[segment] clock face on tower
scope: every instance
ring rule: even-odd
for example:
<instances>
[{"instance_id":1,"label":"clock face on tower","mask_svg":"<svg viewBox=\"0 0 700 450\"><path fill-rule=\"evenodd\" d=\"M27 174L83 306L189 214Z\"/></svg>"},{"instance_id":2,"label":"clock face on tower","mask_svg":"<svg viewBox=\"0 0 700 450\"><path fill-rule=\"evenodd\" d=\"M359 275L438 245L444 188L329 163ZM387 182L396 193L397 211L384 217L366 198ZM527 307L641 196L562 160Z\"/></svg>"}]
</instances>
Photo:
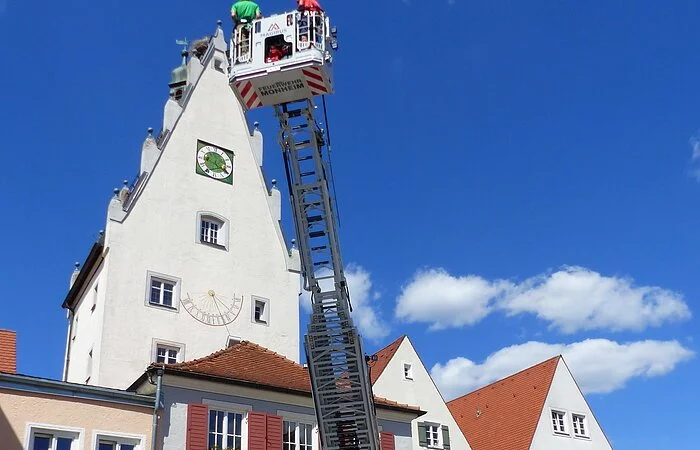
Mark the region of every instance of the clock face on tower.
<instances>
[{"instance_id":1,"label":"clock face on tower","mask_svg":"<svg viewBox=\"0 0 700 450\"><path fill-rule=\"evenodd\" d=\"M197 141L196 164L196 172L201 175L207 176L214 179L222 181L228 184L232 184L233 180L233 152L229 151L202 141Z\"/></svg>"},{"instance_id":2,"label":"clock face on tower","mask_svg":"<svg viewBox=\"0 0 700 450\"><path fill-rule=\"evenodd\" d=\"M210 290L205 293L189 294L185 297L181 299L181 304L188 313L195 319L204 324L212 326L224 326L229 324L236 320L241 310L243 301L242 297L220 295L215 290Z\"/></svg>"}]
</instances>

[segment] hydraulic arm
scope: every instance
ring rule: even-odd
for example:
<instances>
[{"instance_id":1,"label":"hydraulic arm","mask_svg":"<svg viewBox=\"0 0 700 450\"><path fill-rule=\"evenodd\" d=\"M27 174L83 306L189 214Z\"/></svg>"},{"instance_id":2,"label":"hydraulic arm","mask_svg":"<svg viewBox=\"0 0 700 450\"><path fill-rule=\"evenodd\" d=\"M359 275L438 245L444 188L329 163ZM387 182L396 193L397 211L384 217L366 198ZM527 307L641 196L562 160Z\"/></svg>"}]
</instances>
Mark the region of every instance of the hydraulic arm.
<instances>
[{"instance_id":1,"label":"hydraulic arm","mask_svg":"<svg viewBox=\"0 0 700 450\"><path fill-rule=\"evenodd\" d=\"M304 288L311 293L312 313L305 344L314 401L323 450L379 450L378 437L373 397L361 341L350 315L351 309L347 283L343 269L335 214L329 186L326 144L323 133L316 124L313 116L314 106L312 100L307 99L275 106L275 111L280 123L280 143L283 151L294 219L301 257Z\"/></svg>"}]
</instances>

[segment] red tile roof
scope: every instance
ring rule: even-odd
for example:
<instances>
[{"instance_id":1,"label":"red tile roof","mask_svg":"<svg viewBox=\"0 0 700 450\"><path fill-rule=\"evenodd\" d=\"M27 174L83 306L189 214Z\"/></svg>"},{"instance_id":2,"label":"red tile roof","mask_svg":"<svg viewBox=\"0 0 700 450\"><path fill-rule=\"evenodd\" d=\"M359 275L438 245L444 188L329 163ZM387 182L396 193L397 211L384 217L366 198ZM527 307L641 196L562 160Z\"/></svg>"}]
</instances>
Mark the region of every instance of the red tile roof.
<instances>
[{"instance_id":1,"label":"red tile roof","mask_svg":"<svg viewBox=\"0 0 700 450\"><path fill-rule=\"evenodd\" d=\"M247 341L243 341L230 347L200 359L176 364L164 365L166 372L174 372L184 374L193 374L249 383L264 386L294 391L307 395L311 394L311 387L308 369L272 351L253 343ZM420 408L399 403L375 396L375 403L379 406L383 406L422 414Z\"/></svg>"},{"instance_id":2,"label":"red tile roof","mask_svg":"<svg viewBox=\"0 0 700 450\"><path fill-rule=\"evenodd\" d=\"M374 362L370 362L370 377L372 385L376 382L387 366L389 362L393 357L401 344L407 335L403 335L393 342L384 348L376 352L375 355L378 359Z\"/></svg>"},{"instance_id":3,"label":"red tile roof","mask_svg":"<svg viewBox=\"0 0 700 450\"><path fill-rule=\"evenodd\" d=\"M473 450L529 450L554 376L560 357L558 356L520 372L447 403L449 409Z\"/></svg>"}]
</instances>

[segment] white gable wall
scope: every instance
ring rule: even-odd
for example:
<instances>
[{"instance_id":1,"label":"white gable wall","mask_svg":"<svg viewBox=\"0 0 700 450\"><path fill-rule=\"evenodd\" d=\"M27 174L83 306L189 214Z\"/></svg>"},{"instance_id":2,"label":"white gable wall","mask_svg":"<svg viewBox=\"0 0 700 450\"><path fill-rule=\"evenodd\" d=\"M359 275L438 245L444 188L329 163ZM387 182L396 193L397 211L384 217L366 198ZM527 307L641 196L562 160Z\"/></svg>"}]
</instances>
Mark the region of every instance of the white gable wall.
<instances>
[{"instance_id":1,"label":"white gable wall","mask_svg":"<svg viewBox=\"0 0 700 450\"><path fill-rule=\"evenodd\" d=\"M417 427L419 422L429 422L438 423L449 427L450 443L451 450L466 450L470 448L428 372L410 341L406 336L400 345L395 354L373 386L374 395L401 403L420 407L426 414L412 421L413 450L420 450ZM404 363L411 363L413 374L413 381L404 379Z\"/></svg>"},{"instance_id":2,"label":"white gable wall","mask_svg":"<svg viewBox=\"0 0 700 450\"><path fill-rule=\"evenodd\" d=\"M533 439L531 450L608 450L612 449L569 370L563 360L560 359ZM574 437L571 419L572 413L585 415L586 419L585 425L588 427L589 439ZM568 436L556 435L553 430L551 415L552 408L566 413L566 430L569 434Z\"/></svg>"},{"instance_id":3,"label":"white gable wall","mask_svg":"<svg viewBox=\"0 0 700 450\"><path fill-rule=\"evenodd\" d=\"M85 347L95 346L94 358L100 370L91 377L91 384L121 388L129 386L151 362L154 339L182 345L185 360L200 358L225 347L229 334L249 340L281 354L295 361L299 360L299 320L298 305L299 277L295 270L299 253L290 253L280 238L279 224L270 208L267 188L255 156L247 122L225 74L214 69L211 60L205 68L145 187L126 217L111 214L106 228L105 243L106 258L100 280L100 289L104 296L104 310L98 312L104 323L95 322L89 337L81 337L81 344L72 349L68 380L84 384L84 364L74 360L84 359ZM210 289L222 297L243 297L241 313L228 327L206 325L197 321L181 306L175 311L147 305L147 275L149 271L180 279L180 296L205 296ZM234 152L234 186L195 173L197 139ZM199 230L197 212L212 212L230 221L228 251L198 243ZM253 322L251 295L269 299L269 326ZM113 200L109 211L122 206Z\"/></svg>"}]
</instances>

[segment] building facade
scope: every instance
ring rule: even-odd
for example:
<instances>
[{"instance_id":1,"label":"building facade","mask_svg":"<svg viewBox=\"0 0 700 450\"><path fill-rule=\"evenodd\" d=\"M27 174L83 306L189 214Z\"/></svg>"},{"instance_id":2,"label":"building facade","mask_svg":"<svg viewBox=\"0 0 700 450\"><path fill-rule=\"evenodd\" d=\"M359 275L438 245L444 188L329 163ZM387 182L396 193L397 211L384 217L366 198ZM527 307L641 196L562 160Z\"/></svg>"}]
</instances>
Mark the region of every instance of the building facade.
<instances>
[{"instance_id":1,"label":"building facade","mask_svg":"<svg viewBox=\"0 0 700 450\"><path fill-rule=\"evenodd\" d=\"M260 132L249 127L240 105L228 84L226 46L220 26L213 37L199 43L182 65L172 73L170 97L165 105L163 131L156 137L149 134L144 142L138 180L116 192L109 205L106 226L81 268L73 275L71 287L63 305L69 312L69 330L67 338L64 379L71 382L125 389L152 362L175 363L202 357L241 339L250 340L299 362L299 257L297 249L287 247L280 224L281 212L280 192L272 185L268 186L261 168L263 160L263 139Z\"/></svg>"},{"instance_id":2,"label":"building facade","mask_svg":"<svg viewBox=\"0 0 700 450\"><path fill-rule=\"evenodd\" d=\"M474 450L506 449L511 450L612 450L611 445L562 357L558 356L449 402L448 406L459 426Z\"/></svg>"},{"instance_id":3,"label":"building facade","mask_svg":"<svg viewBox=\"0 0 700 450\"><path fill-rule=\"evenodd\" d=\"M4 356L0 362L0 449L8 450L149 450L151 445L152 420L154 412L155 401L152 396L145 396L125 391L88 386L15 374L16 361L11 362L7 355L15 353L13 333L0 331L0 355Z\"/></svg>"},{"instance_id":4,"label":"building facade","mask_svg":"<svg viewBox=\"0 0 700 450\"><path fill-rule=\"evenodd\" d=\"M444 400L408 337L403 336L375 354L378 360L371 366L370 376L373 384L374 395L402 403L417 405L427 413L411 421L412 437L411 450L434 449L470 450L469 445L449 410Z\"/></svg>"},{"instance_id":5,"label":"building facade","mask_svg":"<svg viewBox=\"0 0 700 450\"><path fill-rule=\"evenodd\" d=\"M129 388L143 394L155 395L156 387L147 380L162 376L161 389L164 407L161 415L158 434L163 443L163 450L242 450L266 450L271 449L294 450L320 450L320 441L311 393L311 386L307 368L271 351L249 342L244 341L200 360L171 365L155 365ZM412 448L411 422L425 413L417 407L401 404L382 398L375 398L382 450L408 450Z\"/></svg>"}]
</instances>

